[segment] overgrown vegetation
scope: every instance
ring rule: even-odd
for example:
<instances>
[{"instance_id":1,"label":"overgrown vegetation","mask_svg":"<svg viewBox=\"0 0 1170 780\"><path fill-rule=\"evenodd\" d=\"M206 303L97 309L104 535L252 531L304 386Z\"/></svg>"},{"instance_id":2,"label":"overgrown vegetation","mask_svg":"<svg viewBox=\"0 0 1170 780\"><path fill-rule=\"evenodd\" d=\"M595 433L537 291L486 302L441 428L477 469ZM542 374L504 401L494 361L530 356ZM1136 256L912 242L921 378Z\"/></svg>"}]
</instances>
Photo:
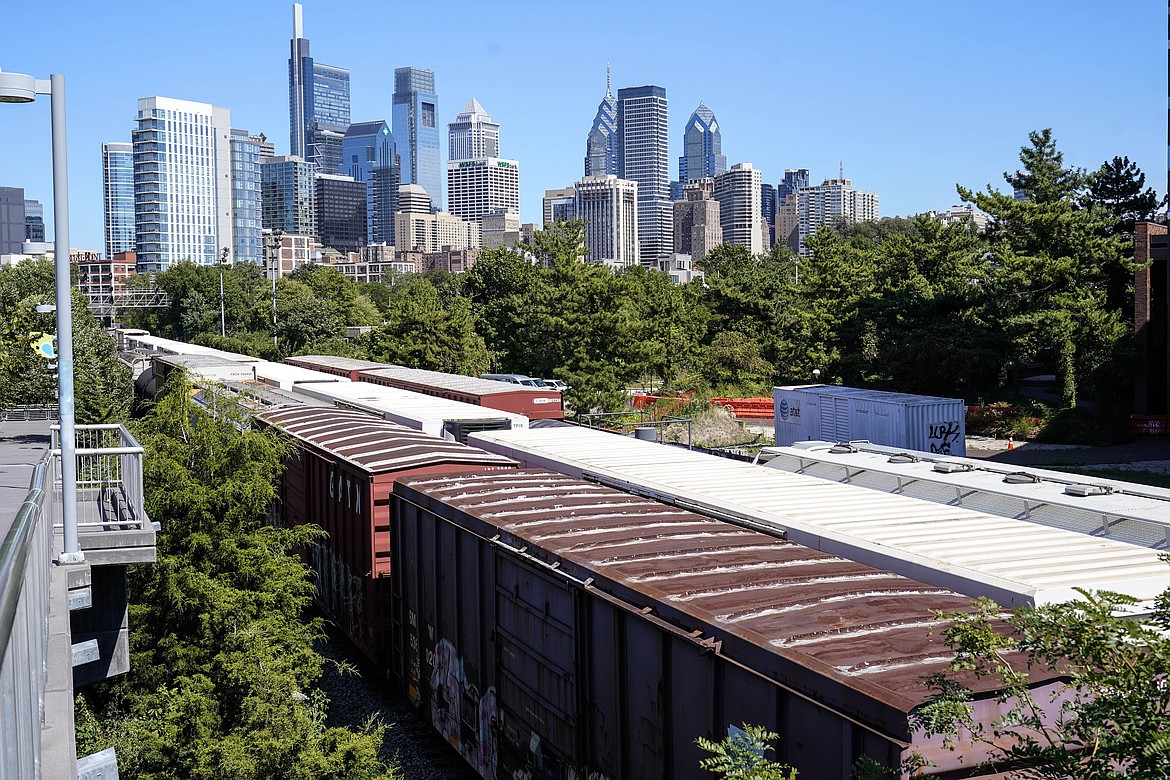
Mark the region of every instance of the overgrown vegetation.
<instances>
[{"instance_id":1,"label":"overgrown vegetation","mask_svg":"<svg viewBox=\"0 0 1170 780\"><path fill-rule=\"evenodd\" d=\"M180 375L175 385L134 429L144 449L146 503L149 515L160 523L157 564L135 567L130 574L131 672L86 689L77 702L79 755L116 745L122 778L238 778L242 780L389 779L395 774L377 758L385 727L372 723L360 731L325 726L327 699L315 686L324 662L312 645L322 634L320 620L305 617L314 587L297 551L321 533L316 527L275 528L266 521L288 444L272 430L251 430L246 418L226 400L213 418L190 401L189 387Z\"/></svg>"},{"instance_id":2,"label":"overgrown vegetation","mask_svg":"<svg viewBox=\"0 0 1170 780\"><path fill-rule=\"evenodd\" d=\"M766 754L775 750L769 743L778 739L778 735L758 726L745 724L722 741L716 742L702 737L696 738L696 744L710 755L699 762L701 768L724 780L795 780L797 774L796 770L768 759Z\"/></svg>"}]
</instances>

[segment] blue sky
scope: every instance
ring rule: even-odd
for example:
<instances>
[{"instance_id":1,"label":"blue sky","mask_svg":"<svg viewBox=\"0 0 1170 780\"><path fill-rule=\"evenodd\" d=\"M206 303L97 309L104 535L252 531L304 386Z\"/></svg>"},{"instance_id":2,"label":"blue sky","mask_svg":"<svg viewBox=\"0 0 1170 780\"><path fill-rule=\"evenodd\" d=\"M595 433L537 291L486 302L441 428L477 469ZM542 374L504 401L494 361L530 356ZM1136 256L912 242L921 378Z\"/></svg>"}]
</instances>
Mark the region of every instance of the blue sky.
<instances>
[{"instance_id":1,"label":"blue sky","mask_svg":"<svg viewBox=\"0 0 1170 780\"><path fill-rule=\"evenodd\" d=\"M716 111L729 163L750 161L774 184L786 168L809 167L814 181L836 176L840 162L856 187L880 194L882 215L907 215L956 203L955 185L1000 187L1030 130L1051 126L1068 163L1094 169L1113 155L1126 155L1139 164L1160 195L1166 191L1165 8L1155 0L967 2L689 2L397 2L305 1L305 30L315 60L351 69L353 121L390 118L394 67L413 65L436 71L440 120L444 127L473 95L501 125L501 155L521 162L522 220L539 222L542 191L569 185L581 176L585 137L605 87L606 59L612 62L614 87L661 84L670 98L671 172L676 175L683 126L700 99ZM139 97L158 95L208 102L231 108L233 126L267 134L284 154L288 148L287 65L292 3L285 0L105 3L8 0L0 17L0 69L67 79L73 247L103 250L100 148L103 141L128 141ZM21 186L46 205L46 219L52 222L48 100L22 106L0 105L0 185Z\"/></svg>"}]
</instances>

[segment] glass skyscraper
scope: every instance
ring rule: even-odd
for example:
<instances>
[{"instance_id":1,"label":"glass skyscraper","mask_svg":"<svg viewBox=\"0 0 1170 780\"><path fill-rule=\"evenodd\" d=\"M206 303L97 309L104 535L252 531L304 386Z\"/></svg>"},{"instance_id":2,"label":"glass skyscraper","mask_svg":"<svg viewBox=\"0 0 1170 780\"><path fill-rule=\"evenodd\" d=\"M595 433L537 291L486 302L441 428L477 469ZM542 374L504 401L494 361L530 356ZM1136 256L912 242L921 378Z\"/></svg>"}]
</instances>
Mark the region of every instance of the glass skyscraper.
<instances>
[{"instance_id":1,"label":"glass skyscraper","mask_svg":"<svg viewBox=\"0 0 1170 780\"><path fill-rule=\"evenodd\" d=\"M264 262L264 248L262 236L261 163L273 156L274 148L264 135L252 136L245 130L232 129L230 138L232 167L231 175L232 197L233 248L231 260L235 262L251 262L261 266Z\"/></svg>"},{"instance_id":2,"label":"glass skyscraper","mask_svg":"<svg viewBox=\"0 0 1170 780\"><path fill-rule=\"evenodd\" d=\"M25 237L26 241L42 243L46 240L45 226L43 218L43 204L34 199L26 199L25 204Z\"/></svg>"},{"instance_id":3,"label":"glass skyscraper","mask_svg":"<svg viewBox=\"0 0 1170 780\"><path fill-rule=\"evenodd\" d=\"M800 190L809 187L810 177L810 173L809 169L786 169L782 181L778 184L776 197L777 207L784 204L787 196L796 194Z\"/></svg>"},{"instance_id":4,"label":"glass skyscraper","mask_svg":"<svg viewBox=\"0 0 1170 780\"><path fill-rule=\"evenodd\" d=\"M340 162L340 141L350 122L350 78L348 69L316 63L311 57L309 41L303 37L302 6L294 3L294 33L290 45L289 75L290 123L290 154L310 161L320 170L333 173Z\"/></svg>"},{"instance_id":5,"label":"glass skyscraper","mask_svg":"<svg viewBox=\"0 0 1170 780\"><path fill-rule=\"evenodd\" d=\"M617 102L611 93L609 70L607 65L607 90L599 106L592 126L587 138L587 150L584 162L584 173L586 177L593 176L618 175L619 165Z\"/></svg>"},{"instance_id":6,"label":"glass skyscraper","mask_svg":"<svg viewBox=\"0 0 1170 780\"><path fill-rule=\"evenodd\" d=\"M421 185L436 206L443 203L440 133L437 123L437 98L434 73L429 69L405 67L395 69L395 91L393 95L392 128L400 157L402 182Z\"/></svg>"},{"instance_id":7,"label":"glass skyscraper","mask_svg":"<svg viewBox=\"0 0 1170 780\"><path fill-rule=\"evenodd\" d=\"M262 221L264 229L274 231L278 230L287 234L315 236L317 229L316 198L313 166L303 159L293 156L272 157L261 164Z\"/></svg>"},{"instance_id":8,"label":"glass skyscraper","mask_svg":"<svg viewBox=\"0 0 1170 780\"><path fill-rule=\"evenodd\" d=\"M133 144L129 143L109 142L102 145L106 260L112 260L115 254L135 251L135 210Z\"/></svg>"},{"instance_id":9,"label":"glass skyscraper","mask_svg":"<svg viewBox=\"0 0 1170 780\"><path fill-rule=\"evenodd\" d=\"M721 153L721 132L714 113L701 101L686 123L684 134L684 153L679 159L679 180L683 185L695 179L708 178L724 173L727 169L726 157Z\"/></svg>"},{"instance_id":10,"label":"glass skyscraper","mask_svg":"<svg viewBox=\"0 0 1170 780\"><path fill-rule=\"evenodd\" d=\"M619 89L618 97L619 178L637 182L638 234L641 264L656 269L659 260L673 251L673 213L670 198L668 119L668 103L665 88L650 85Z\"/></svg>"},{"instance_id":11,"label":"glass skyscraper","mask_svg":"<svg viewBox=\"0 0 1170 780\"><path fill-rule=\"evenodd\" d=\"M394 138L384 120L351 124L342 141L341 150L342 161L338 172L366 184L367 192L366 221L366 244L394 243L394 214L397 210L400 173L397 164Z\"/></svg>"}]
</instances>

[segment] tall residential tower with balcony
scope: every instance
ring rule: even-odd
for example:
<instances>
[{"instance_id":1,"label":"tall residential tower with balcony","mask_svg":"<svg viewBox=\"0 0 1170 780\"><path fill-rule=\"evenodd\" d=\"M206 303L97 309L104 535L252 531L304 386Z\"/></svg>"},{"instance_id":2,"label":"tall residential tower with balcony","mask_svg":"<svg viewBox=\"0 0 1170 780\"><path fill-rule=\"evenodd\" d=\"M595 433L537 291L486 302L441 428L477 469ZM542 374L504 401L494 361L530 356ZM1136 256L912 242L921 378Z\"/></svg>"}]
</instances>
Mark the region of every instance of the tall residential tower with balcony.
<instances>
[{"instance_id":1,"label":"tall residential tower with balcony","mask_svg":"<svg viewBox=\"0 0 1170 780\"><path fill-rule=\"evenodd\" d=\"M135 208L133 147L132 143L110 142L102 145L103 197L105 228L105 257L110 260L118 253L135 251Z\"/></svg>"}]
</instances>

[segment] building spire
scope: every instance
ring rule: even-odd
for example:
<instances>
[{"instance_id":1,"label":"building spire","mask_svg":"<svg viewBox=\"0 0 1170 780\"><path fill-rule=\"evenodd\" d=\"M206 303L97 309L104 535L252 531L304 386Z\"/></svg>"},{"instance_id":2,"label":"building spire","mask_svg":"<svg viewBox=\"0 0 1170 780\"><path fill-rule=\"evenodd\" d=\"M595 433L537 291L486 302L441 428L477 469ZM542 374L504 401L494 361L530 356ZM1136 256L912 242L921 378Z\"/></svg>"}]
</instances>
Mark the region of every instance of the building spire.
<instances>
[{"instance_id":1,"label":"building spire","mask_svg":"<svg viewBox=\"0 0 1170 780\"><path fill-rule=\"evenodd\" d=\"M839 162L839 179L843 181L844 180L843 171L843 160L842 160L840 161Z\"/></svg>"},{"instance_id":2,"label":"building spire","mask_svg":"<svg viewBox=\"0 0 1170 780\"><path fill-rule=\"evenodd\" d=\"M295 39L299 39L303 38L302 5L299 3L293 3L293 10L294 31L293 38Z\"/></svg>"},{"instance_id":3,"label":"building spire","mask_svg":"<svg viewBox=\"0 0 1170 780\"><path fill-rule=\"evenodd\" d=\"M606 95L607 97L611 95L611 79L610 66L610 62L607 58L607 88Z\"/></svg>"}]
</instances>

